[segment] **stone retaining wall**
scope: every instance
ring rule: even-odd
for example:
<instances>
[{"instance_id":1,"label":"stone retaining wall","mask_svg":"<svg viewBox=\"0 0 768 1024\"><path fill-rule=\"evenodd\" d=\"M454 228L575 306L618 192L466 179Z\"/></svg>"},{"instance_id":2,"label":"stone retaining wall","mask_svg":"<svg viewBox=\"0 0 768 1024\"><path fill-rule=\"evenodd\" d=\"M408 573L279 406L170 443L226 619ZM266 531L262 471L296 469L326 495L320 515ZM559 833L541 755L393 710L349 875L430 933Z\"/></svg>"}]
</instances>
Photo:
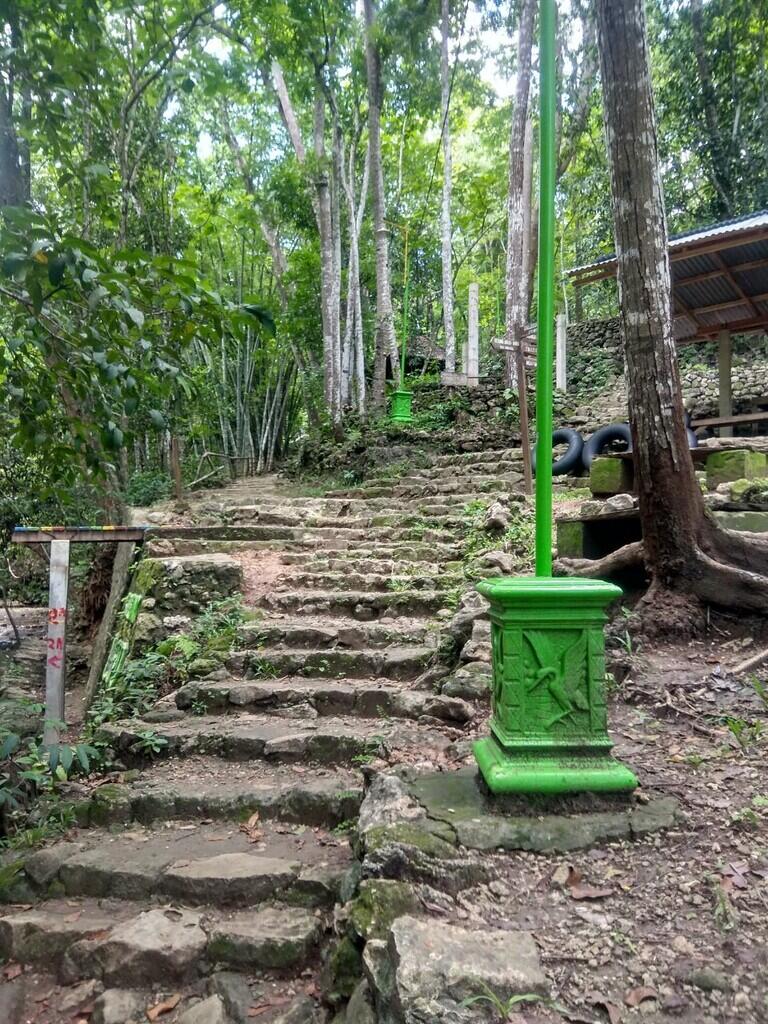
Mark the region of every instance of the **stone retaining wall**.
<instances>
[{"instance_id":1,"label":"stone retaining wall","mask_svg":"<svg viewBox=\"0 0 768 1024\"><path fill-rule=\"evenodd\" d=\"M576 390L581 393L598 392L616 383L625 390L623 378L624 371L623 348L619 317L602 320L586 321L570 325L568 329L568 370L569 392ZM718 415L718 375L715 344L696 344L680 348L681 380L687 406L695 416ZM768 396L768 362L764 343L750 339L742 344L735 340L732 373L732 382L734 409L745 411Z\"/></svg>"}]
</instances>

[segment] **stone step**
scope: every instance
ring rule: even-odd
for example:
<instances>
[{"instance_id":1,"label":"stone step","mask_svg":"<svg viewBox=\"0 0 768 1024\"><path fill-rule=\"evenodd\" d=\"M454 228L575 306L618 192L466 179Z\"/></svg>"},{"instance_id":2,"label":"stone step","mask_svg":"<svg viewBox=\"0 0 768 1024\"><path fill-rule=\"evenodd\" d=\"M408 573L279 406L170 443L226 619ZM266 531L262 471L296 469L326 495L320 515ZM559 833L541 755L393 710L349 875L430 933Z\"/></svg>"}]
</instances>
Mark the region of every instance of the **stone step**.
<instances>
[{"instance_id":1,"label":"stone step","mask_svg":"<svg viewBox=\"0 0 768 1024\"><path fill-rule=\"evenodd\" d=\"M181 760L170 758L159 760L144 768L136 782L110 787L108 803L123 809L123 820L134 820L147 824L157 821L208 819L244 821L256 811L262 819L327 828L333 828L356 817L363 797L363 783L359 772L340 767L308 769L300 765L272 765L257 760L252 763L223 762L214 756L192 755Z\"/></svg>"},{"instance_id":2,"label":"stone step","mask_svg":"<svg viewBox=\"0 0 768 1024\"><path fill-rule=\"evenodd\" d=\"M448 599L445 593L429 591L372 592L345 591L275 591L255 598L254 607L283 611L297 612L316 615L347 615L359 621L369 621L386 617L426 615L447 606Z\"/></svg>"},{"instance_id":3,"label":"stone step","mask_svg":"<svg viewBox=\"0 0 768 1024\"><path fill-rule=\"evenodd\" d=\"M399 618L393 623L381 622L363 623L318 617L309 621L306 617L288 618L270 616L243 624L238 630L237 645L244 649L280 645L290 648L313 648L317 649L342 648L357 650L394 644L412 646L433 646L437 641L437 633L424 620Z\"/></svg>"},{"instance_id":4,"label":"stone step","mask_svg":"<svg viewBox=\"0 0 768 1024\"><path fill-rule=\"evenodd\" d=\"M201 681L186 684L176 692L176 705L185 711L197 707L204 707L206 713L254 708L259 710L284 709L301 705L314 709L318 716L350 716L378 719L385 717L419 719L424 716L452 723L464 724L474 718L474 709L462 699L437 695L431 692L405 689L389 682L371 679L335 681L288 678L277 680L244 681L236 679L211 682Z\"/></svg>"},{"instance_id":5,"label":"stone step","mask_svg":"<svg viewBox=\"0 0 768 1024\"><path fill-rule=\"evenodd\" d=\"M299 528L323 529L340 527L355 529L369 529L373 527L391 527L395 528L417 526L427 523L432 529L458 527L462 525L462 519L455 514L456 510L419 513L409 510L399 512L371 509L364 504L361 508L344 515L324 514L298 507L283 508L267 511L258 507L235 507L227 513L240 524L289 526Z\"/></svg>"},{"instance_id":6,"label":"stone step","mask_svg":"<svg viewBox=\"0 0 768 1024\"><path fill-rule=\"evenodd\" d=\"M455 479L439 479L433 480L416 478L410 483L397 481L384 484L374 484L343 490L328 492L332 496L356 498L376 498L425 497L435 495L449 495L470 493L476 495L509 491L518 489L522 477L512 476L479 476L475 477L459 477Z\"/></svg>"},{"instance_id":7,"label":"stone step","mask_svg":"<svg viewBox=\"0 0 768 1024\"><path fill-rule=\"evenodd\" d=\"M376 526L356 528L342 525L318 527L306 527L301 524L295 526L247 524L243 525L228 525L212 529L205 537L201 537L198 528L172 528L171 532L152 530L148 535L148 540L176 539L236 541L307 541L316 544L325 540L343 539L349 541L365 540L402 542L423 540L427 542L453 543L453 534L448 531L436 529L424 529L422 525L404 526Z\"/></svg>"},{"instance_id":8,"label":"stone step","mask_svg":"<svg viewBox=\"0 0 768 1024\"><path fill-rule=\"evenodd\" d=\"M420 561L399 561L395 559L361 557L358 553L354 553L354 566L358 573L371 576L398 577L409 579L417 577L439 577L447 570L459 570L463 563L458 559L448 561L442 565L436 562ZM320 574L338 572L348 573L350 567L350 556L334 557L326 553L319 552L313 556L301 558L290 556L285 557L281 560L287 564L300 564L307 574Z\"/></svg>"},{"instance_id":9,"label":"stone step","mask_svg":"<svg viewBox=\"0 0 768 1024\"><path fill-rule=\"evenodd\" d=\"M385 751L419 752L423 757L429 748L438 757L450 742L444 734L431 728L402 720L370 721L358 718L319 718L312 720L243 713L221 716L184 716L183 719L152 723L136 719L104 724L98 734L114 745L125 759L146 759L148 734L156 747L158 739L166 743L156 750L157 756L214 754L225 760L240 761L260 759L276 764L306 763L331 764L364 763Z\"/></svg>"},{"instance_id":10,"label":"stone step","mask_svg":"<svg viewBox=\"0 0 768 1024\"><path fill-rule=\"evenodd\" d=\"M350 572L339 571L327 572L308 565L303 573L294 572L277 581L277 586L284 585L293 588L304 588L314 590L346 590L353 589L363 591L401 592L405 590L440 590L458 585L461 581L460 577L445 570L432 576L421 574L416 575Z\"/></svg>"},{"instance_id":11,"label":"stone step","mask_svg":"<svg viewBox=\"0 0 768 1024\"><path fill-rule=\"evenodd\" d=\"M323 649L283 649L279 647L265 647L258 650L241 650L230 653L224 663L229 671L250 679L278 679L283 676L310 676L324 678L345 676L349 679L364 679L373 675L382 679L414 680L424 671L434 653L434 647L388 647L359 650Z\"/></svg>"},{"instance_id":12,"label":"stone step","mask_svg":"<svg viewBox=\"0 0 768 1024\"><path fill-rule=\"evenodd\" d=\"M277 903L230 913L204 907L195 910L170 906L139 910L137 904L122 901L84 898L73 900L52 900L37 908L17 911L0 917L0 957L24 964L36 965L70 983L86 978L97 978L106 984L125 988L169 984L176 985L197 981L218 964L241 969L284 970L301 967L312 957L323 932L323 923L312 911Z\"/></svg>"},{"instance_id":13,"label":"stone step","mask_svg":"<svg viewBox=\"0 0 768 1024\"><path fill-rule=\"evenodd\" d=\"M226 667L232 672L248 678L274 678L297 675L325 678L342 676L352 678L380 677L392 680L407 680L416 678L424 669L434 654L434 647L419 647L391 646L386 648L355 650L331 649L285 649L272 647L255 650L242 650L231 653L225 660Z\"/></svg>"},{"instance_id":14,"label":"stone step","mask_svg":"<svg viewBox=\"0 0 768 1024\"><path fill-rule=\"evenodd\" d=\"M359 542L351 543L345 540L331 540L320 543L308 542L297 542L282 547L284 553L281 560L286 564L306 564L308 551L320 557L327 556L337 558L371 559L382 558L402 559L413 562L430 561L434 559L449 561L460 559L462 552L461 544L421 543L396 544L385 542ZM264 545L271 547L275 545Z\"/></svg>"},{"instance_id":15,"label":"stone step","mask_svg":"<svg viewBox=\"0 0 768 1024\"><path fill-rule=\"evenodd\" d=\"M319 829L260 820L237 831L227 824L167 823L157 829L134 824L122 833L95 829L79 833L75 842L56 843L24 859L24 877L40 899L49 894L127 900L177 900L188 906L251 906L274 899L307 907L332 907L338 896L340 883L352 860L348 842Z\"/></svg>"}]
</instances>

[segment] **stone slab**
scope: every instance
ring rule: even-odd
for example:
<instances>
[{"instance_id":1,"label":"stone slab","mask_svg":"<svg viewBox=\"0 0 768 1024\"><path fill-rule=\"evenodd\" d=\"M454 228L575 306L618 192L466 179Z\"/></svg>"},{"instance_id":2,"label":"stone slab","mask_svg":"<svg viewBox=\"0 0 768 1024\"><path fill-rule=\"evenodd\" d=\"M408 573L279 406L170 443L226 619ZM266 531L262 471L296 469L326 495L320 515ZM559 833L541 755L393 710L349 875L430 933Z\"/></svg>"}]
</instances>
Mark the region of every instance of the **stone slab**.
<instances>
[{"instance_id":1,"label":"stone slab","mask_svg":"<svg viewBox=\"0 0 768 1024\"><path fill-rule=\"evenodd\" d=\"M255 967L283 969L300 965L308 958L320 935L320 923L314 915L302 909L284 906L263 907L256 911L239 913L217 920L209 930L208 955L210 961L232 967Z\"/></svg>"},{"instance_id":2,"label":"stone slab","mask_svg":"<svg viewBox=\"0 0 768 1024\"><path fill-rule=\"evenodd\" d=\"M714 452L708 456L706 464L706 477L708 489L713 490L720 484L734 481L744 478L752 478L765 477L768 472L768 461L765 454L760 452L742 449L731 451L720 451Z\"/></svg>"},{"instance_id":3,"label":"stone slab","mask_svg":"<svg viewBox=\"0 0 768 1024\"><path fill-rule=\"evenodd\" d=\"M475 931L435 921L428 921L406 916L394 921L386 943L374 940L365 948L364 961L367 978L374 992L380 1019L392 1024L455 1024L488 1018L482 1005L467 1006L466 1001L491 991L502 1003L519 994L548 994L547 982L539 962L537 947L530 933L484 929Z\"/></svg>"},{"instance_id":4,"label":"stone slab","mask_svg":"<svg viewBox=\"0 0 768 1024\"><path fill-rule=\"evenodd\" d=\"M108 983L124 986L175 983L191 980L196 975L207 944L207 936L202 927L203 915L187 910L166 908L149 910L114 928L107 937L76 943L69 952L70 974L80 971L80 976L96 975Z\"/></svg>"},{"instance_id":5,"label":"stone slab","mask_svg":"<svg viewBox=\"0 0 768 1024\"><path fill-rule=\"evenodd\" d=\"M213 857L178 862L169 866L158 879L157 887L158 893L182 899L187 903L223 905L235 904L246 905L260 902L272 895L276 895L294 883L300 866L277 858L255 856L244 853L224 853Z\"/></svg>"},{"instance_id":6,"label":"stone slab","mask_svg":"<svg viewBox=\"0 0 768 1024\"><path fill-rule=\"evenodd\" d=\"M362 832L368 832L380 845L386 831L395 843L406 831L422 833L425 843L434 845L436 829L442 826L441 841L451 838L453 843L471 850L487 852L498 849L561 852L584 848L615 838L630 839L645 833L669 827L674 823L678 805L673 797L658 797L643 805L632 795L599 796L589 794L556 798L492 797L475 767L468 767L455 772L419 772L404 769L390 778L388 789L398 796L385 805L378 794L381 784L371 788L361 807Z\"/></svg>"}]
</instances>

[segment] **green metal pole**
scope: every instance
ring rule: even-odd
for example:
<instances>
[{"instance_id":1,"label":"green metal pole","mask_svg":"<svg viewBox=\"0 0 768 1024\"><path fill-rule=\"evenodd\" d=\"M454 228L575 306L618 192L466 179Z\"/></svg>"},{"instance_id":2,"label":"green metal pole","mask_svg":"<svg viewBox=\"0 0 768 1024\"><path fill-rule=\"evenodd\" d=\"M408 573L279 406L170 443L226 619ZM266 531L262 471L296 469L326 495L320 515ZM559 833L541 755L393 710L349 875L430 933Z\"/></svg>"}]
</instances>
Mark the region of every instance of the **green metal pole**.
<instances>
[{"instance_id":1,"label":"green metal pole","mask_svg":"<svg viewBox=\"0 0 768 1024\"><path fill-rule=\"evenodd\" d=\"M537 378L536 393L536 421L537 443L535 564L537 577L550 577L552 572L552 395L554 308L555 175L556 65L556 0L540 0L540 192L539 215Z\"/></svg>"},{"instance_id":2,"label":"green metal pole","mask_svg":"<svg viewBox=\"0 0 768 1024\"><path fill-rule=\"evenodd\" d=\"M401 377L400 388L404 389L405 385L406 357L408 326L409 302L409 275L408 224L405 228L404 261L404 284L403 307L403 329L401 349Z\"/></svg>"}]
</instances>

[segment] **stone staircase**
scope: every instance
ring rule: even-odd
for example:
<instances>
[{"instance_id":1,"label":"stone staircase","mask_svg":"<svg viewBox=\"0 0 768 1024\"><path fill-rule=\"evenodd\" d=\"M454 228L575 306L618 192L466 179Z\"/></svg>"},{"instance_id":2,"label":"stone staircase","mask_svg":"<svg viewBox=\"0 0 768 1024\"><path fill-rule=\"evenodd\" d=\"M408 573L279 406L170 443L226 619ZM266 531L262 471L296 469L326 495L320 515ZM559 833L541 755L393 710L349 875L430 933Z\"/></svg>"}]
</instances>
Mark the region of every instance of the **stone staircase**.
<instances>
[{"instance_id":1,"label":"stone staircase","mask_svg":"<svg viewBox=\"0 0 768 1024\"><path fill-rule=\"evenodd\" d=\"M366 773L390 765L455 767L467 749L460 742L484 711L484 703L440 693L421 676L436 662L440 625L452 617L459 593L469 585L462 573L465 504L520 489L519 451L509 450L436 456L428 466L319 497L296 497L273 481L242 481L231 488L202 496L184 513L156 513L147 553L185 581L215 568L241 580L248 615L231 650L208 671L187 681L144 716L103 727L126 766L139 765L96 790L84 815L91 827L23 858L13 897L19 904L0 918L0 955L32 968L20 1001L20 1021L42 986L50 988L48 1022L70 1021L85 1005L91 1024L115 1024L144 1019L145 1008L176 992L179 1003L160 1018L170 1024L244 1024L249 1020L302 1024L329 1020L328 1000L343 1005L333 914L354 894L361 870L349 843L363 796ZM179 587L201 607L203 588ZM141 755L160 740L156 758ZM159 597L154 618L164 615Z\"/></svg>"}]
</instances>

